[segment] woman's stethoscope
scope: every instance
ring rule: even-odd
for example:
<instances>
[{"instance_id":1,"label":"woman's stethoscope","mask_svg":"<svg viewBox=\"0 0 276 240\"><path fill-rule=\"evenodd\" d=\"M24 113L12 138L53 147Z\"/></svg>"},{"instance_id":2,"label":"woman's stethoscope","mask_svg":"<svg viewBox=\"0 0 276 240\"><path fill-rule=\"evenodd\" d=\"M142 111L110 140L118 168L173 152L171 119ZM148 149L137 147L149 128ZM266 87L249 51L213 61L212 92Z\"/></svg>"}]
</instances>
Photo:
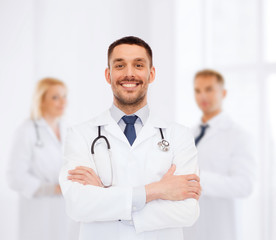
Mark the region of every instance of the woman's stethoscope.
<instances>
[{"instance_id":1,"label":"woman's stethoscope","mask_svg":"<svg viewBox=\"0 0 276 240\"><path fill-rule=\"evenodd\" d=\"M35 146L40 147L38 148L42 148L44 146L42 141L40 135L38 128L38 125L36 121L34 120L33 119L34 128L35 126L36 137L36 141Z\"/></svg>"},{"instance_id":2,"label":"woman's stethoscope","mask_svg":"<svg viewBox=\"0 0 276 240\"><path fill-rule=\"evenodd\" d=\"M112 163L110 155L110 148L111 150L110 144L107 138L103 135L101 135L101 126L98 126L98 137L95 138L92 143L91 148L91 152L94 157L95 152L95 148L94 150L95 145L98 140L103 139L106 143L109 154L109 163L111 167L110 172L111 170L111 174L110 183L108 184L104 183L103 180L104 179L101 179L104 187L107 188L111 186L112 186L113 178L113 174ZM170 145L168 141L164 139L164 137L163 132L161 128L159 128L161 136L161 141L157 142L159 143L157 144L160 150L165 152L169 151L169 149ZM97 170L96 162L95 160L95 166Z\"/></svg>"}]
</instances>

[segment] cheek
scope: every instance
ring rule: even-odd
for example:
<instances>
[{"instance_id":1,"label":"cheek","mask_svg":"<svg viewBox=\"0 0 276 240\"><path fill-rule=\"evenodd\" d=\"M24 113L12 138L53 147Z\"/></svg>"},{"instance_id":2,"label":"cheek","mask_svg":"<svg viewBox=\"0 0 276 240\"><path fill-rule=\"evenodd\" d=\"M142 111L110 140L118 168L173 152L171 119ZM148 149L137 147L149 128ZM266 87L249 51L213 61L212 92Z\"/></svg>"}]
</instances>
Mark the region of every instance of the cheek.
<instances>
[{"instance_id":1,"label":"cheek","mask_svg":"<svg viewBox=\"0 0 276 240\"><path fill-rule=\"evenodd\" d=\"M49 106L50 107L54 109L55 108L61 105L61 102L55 100L51 100Z\"/></svg>"},{"instance_id":2,"label":"cheek","mask_svg":"<svg viewBox=\"0 0 276 240\"><path fill-rule=\"evenodd\" d=\"M197 103L199 103L201 99L201 96L199 94L195 94L195 99Z\"/></svg>"},{"instance_id":3,"label":"cheek","mask_svg":"<svg viewBox=\"0 0 276 240\"><path fill-rule=\"evenodd\" d=\"M120 80L124 79L123 78L122 74L116 73L115 73L111 75L110 78L110 84L114 86L116 86Z\"/></svg>"}]
</instances>

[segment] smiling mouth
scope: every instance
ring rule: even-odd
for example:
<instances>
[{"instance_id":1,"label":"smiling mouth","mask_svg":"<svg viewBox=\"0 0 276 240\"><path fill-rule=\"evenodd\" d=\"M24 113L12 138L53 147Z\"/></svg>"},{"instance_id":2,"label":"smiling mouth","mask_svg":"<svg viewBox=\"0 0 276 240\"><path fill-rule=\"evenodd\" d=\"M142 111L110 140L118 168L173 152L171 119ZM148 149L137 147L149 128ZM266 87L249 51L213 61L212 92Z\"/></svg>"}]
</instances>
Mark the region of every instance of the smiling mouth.
<instances>
[{"instance_id":1,"label":"smiling mouth","mask_svg":"<svg viewBox=\"0 0 276 240\"><path fill-rule=\"evenodd\" d=\"M126 88L133 88L139 85L139 83L123 83L120 85Z\"/></svg>"}]
</instances>

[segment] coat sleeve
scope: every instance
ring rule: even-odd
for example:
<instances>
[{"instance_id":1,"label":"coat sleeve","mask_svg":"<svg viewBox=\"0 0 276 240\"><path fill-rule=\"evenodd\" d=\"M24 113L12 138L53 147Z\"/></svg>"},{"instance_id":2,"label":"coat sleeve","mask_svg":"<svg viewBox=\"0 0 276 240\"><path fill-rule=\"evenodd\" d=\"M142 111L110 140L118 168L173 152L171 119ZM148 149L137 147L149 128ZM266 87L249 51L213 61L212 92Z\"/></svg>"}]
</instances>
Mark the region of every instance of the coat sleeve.
<instances>
[{"instance_id":1,"label":"coat sleeve","mask_svg":"<svg viewBox=\"0 0 276 240\"><path fill-rule=\"evenodd\" d=\"M199 205L197 200L193 199L187 199L182 201L157 200L147 203L145 207L140 211L133 213L133 220L136 231L138 233L146 231L151 231L168 228L178 228L192 226L199 216ZM193 137L190 131L183 127L179 126L176 127L171 140L171 145L173 146L174 156L173 162L176 164L176 170L175 174L179 175L192 174L198 174L197 152L194 143Z\"/></svg>"},{"instance_id":2,"label":"coat sleeve","mask_svg":"<svg viewBox=\"0 0 276 240\"><path fill-rule=\"evenodd\" d=\"M10 187L25 197L30 198L34 197L35 194L41 185L41 181L35 176L31 173L32 157L32 149L33 147L31 139L32 139L31 131L32 129L27 122L20 126L17 130L14 135L13 141L10 152L10 157L8 165L7 174L7 179Z\"/></svg>"},{"instance_id":3,"label":"coat sleeve","mask_svg":"<svg viewBox=\"0 0 276 240\"><path fill-rule=\"evenodd\" d=\"M232 153L229 157L229 161L231 161L231 166L227 174L223 175L219 173L208 171L200 171L202 186L202 194L205 196L225 198L232 198L245 197L249 196L253 189L254 184L255 180L256 164L254 156L254 151L252 139L249 135L241 131L240 131L235 134L235 144L234 142Z\"/></svg>"},{"instance_id":4,"label":"coat sleeve","mask_svg":"<svg viewBox=\"0 0 276 240\"><path fill-rule=\"evenodd\" d=\"M67 214L76 221L87 222L102 221L131 220L132 204L132 187L117 186L115 187L105 188L89 185L83 185L76 182L73 182L67 179L68 174L68 170L74 169L77 166L88 166L96 171L90 151L90 147L87 142L77 129L70 128L67 133L64 154L64 158L65 162L60 174L59 180L64 198L65 198ZM115 202L117 206L113 206Z\"/></svg>"}]
</instances>

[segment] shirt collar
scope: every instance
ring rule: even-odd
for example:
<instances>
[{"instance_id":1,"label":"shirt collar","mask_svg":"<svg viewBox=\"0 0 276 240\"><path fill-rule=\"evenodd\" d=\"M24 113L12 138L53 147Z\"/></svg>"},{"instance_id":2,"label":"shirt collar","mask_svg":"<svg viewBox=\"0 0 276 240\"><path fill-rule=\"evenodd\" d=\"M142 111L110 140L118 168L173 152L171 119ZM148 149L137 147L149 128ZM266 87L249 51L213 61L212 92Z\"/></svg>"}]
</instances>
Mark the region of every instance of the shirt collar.
<instances>
[{"instance_id":1,"label":"shirt collar","mask_svg":"<svg viewBox=\"0 0 276 240\"><path fill-rule=\"evenodd\" d=\"M136 115L141 121L143 126L145 124L148 119L149 115L149 109L148 105L145 105L144 107L138 110L138 111L130 115ZM123 116L127 115L126 114L113 104L112 105L110 109L110 113L112 117L115 121L116 123L120 123L119 122Z\"/></svg>"},{"instance_id":2,"label":"shirt collar","mask_svg":"<svg viewBox=\"0 0 276 240\"><path fill-rule=\"evenodd\" d=\"M201 120L200 125L207 125L212 128L216 127L221 128L223 129L228 127L229 123L229 118L227 114L223 112L221 112L215 116L205 123L204 124Z\"/></svg>"}]
</instances>

